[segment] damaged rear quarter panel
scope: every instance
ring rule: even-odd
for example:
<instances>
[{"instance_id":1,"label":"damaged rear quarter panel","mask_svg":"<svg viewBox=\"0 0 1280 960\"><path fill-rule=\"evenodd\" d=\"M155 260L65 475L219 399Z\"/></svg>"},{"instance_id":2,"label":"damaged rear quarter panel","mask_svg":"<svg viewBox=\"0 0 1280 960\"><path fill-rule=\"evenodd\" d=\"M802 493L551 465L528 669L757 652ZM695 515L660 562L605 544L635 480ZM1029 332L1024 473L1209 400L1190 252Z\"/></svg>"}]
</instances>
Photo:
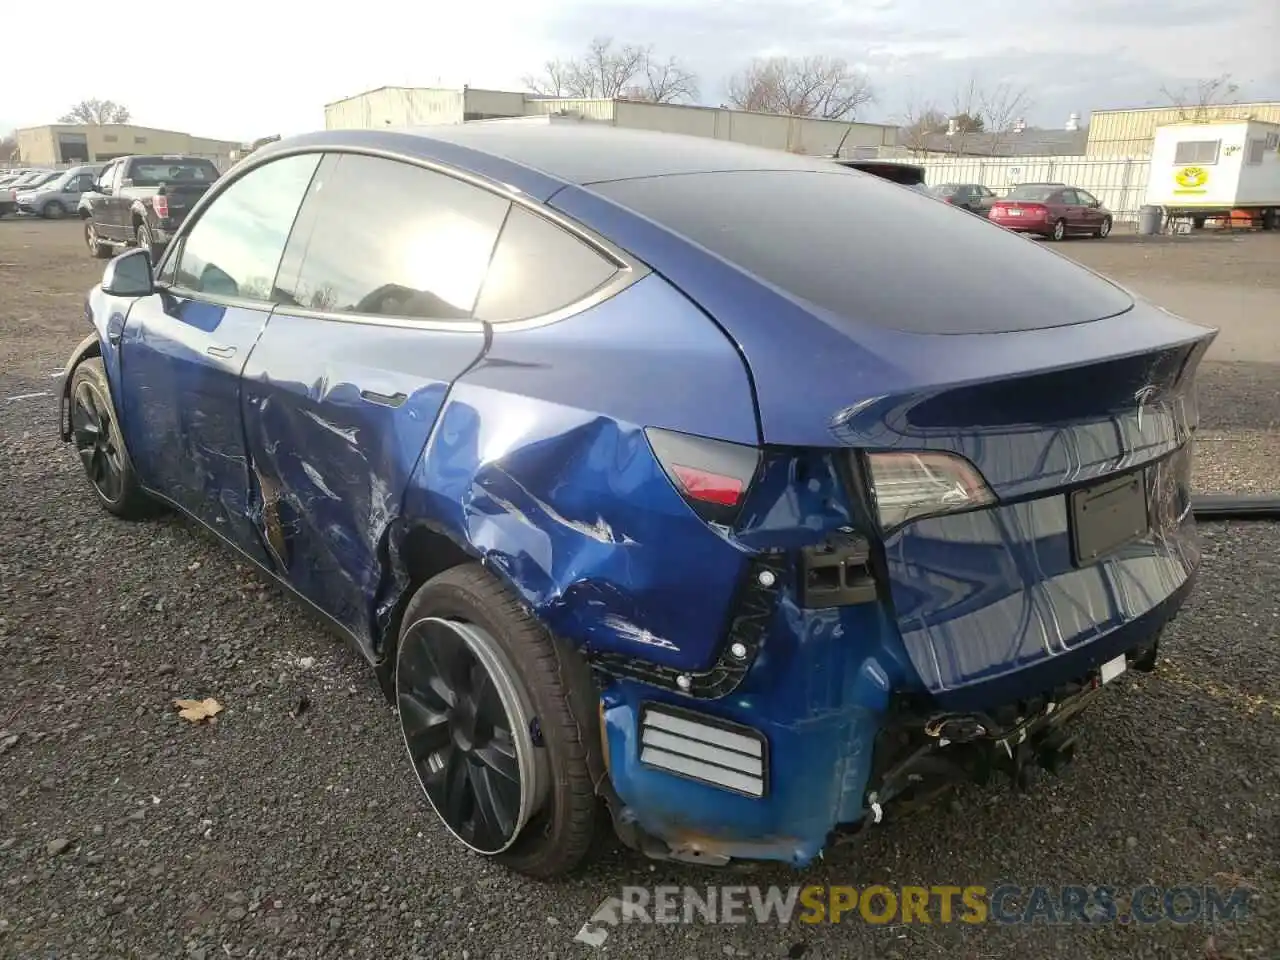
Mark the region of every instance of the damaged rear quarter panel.
<instances>
[{"instance_id":1,"label":"damaged rear quarter panel","mask_svg":"<svg viewBox=\"0 0 1280 960\"><path fill-rule=\"evenodd\" d=\"M457 382L407 493L404 509L407 530L417 521L445 530L507 580L529 609L554 633L593 650L624 653L683 670L708 666L724 633L729 604L746 561L744 548L700 520L682 500L652 453L642 428L652 426L753 444L757 436L750 386L741 359L716 327L660 277L650 276L582 314L543 327L495 330L487 357Z\"/></svg>"}]
</instances>

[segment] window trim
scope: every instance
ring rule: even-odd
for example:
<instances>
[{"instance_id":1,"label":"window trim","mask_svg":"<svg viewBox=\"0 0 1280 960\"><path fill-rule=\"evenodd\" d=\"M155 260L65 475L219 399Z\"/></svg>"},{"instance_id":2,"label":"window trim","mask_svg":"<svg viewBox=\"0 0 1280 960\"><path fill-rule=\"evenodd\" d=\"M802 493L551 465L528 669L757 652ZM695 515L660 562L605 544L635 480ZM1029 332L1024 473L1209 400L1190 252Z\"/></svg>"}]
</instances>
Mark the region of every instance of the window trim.
<instances>
[{"instance_id":1,"label":"window trim","mask_svg":"<svg viewBox=\"0 0 1280 960\"><path fill-rule=\"evenodd\" d=\"M173 282L164 282L159 279L170 266L174 266L173 277L177 279L179 262L190 233L212 203L215 190L219 195L246 175L270 161L265 161L251 166L229 178L219 177L188 214L175 235L168 244L159 262L153 265L153 276L159 289L185 299L213 305L272 313L276 305L273 301L242 297L233 297L192 290ZM323 151L311 150L297 150L288 156L318 153L319 159L303 195L304 199L323 159ZM292 220L281 253L281 262L301 209L301 200ZM278 263L276 273L272 278L273 284L279 275ZM224 179L230 181L224 186Z\"/></svg>"},{"instance_id":2,"label":"window trim","mask_svg":"<svg viewBox=\"0 0 1280 960\"><path fill-rule=\"evenodd\" d=\"M612 277L583 297L549 313L523 319L482 321L474 319L415 318L323 311L237 297L227 297L198 293L177 286L169 287L176 295L216 305L262 310L293 317L396 328L475 333L491 329L494 333L532 329L555 323L582 312L614 296L652 272L646 264L584 226L511 187L434 160L371 147L308 145L278 149L249 160L218 179L189 213L154 270L158 277L170 258L184 245L185 239L208 208L230 186L267 163L302 154L318 154L322 160L328 154L352 154L403 163L457 179L523 207L576 237L618 267ZM495 240L495 250L506 224L505 218ZM303 208L300 203L294 222ZM292 225L286 247L292 238Z\"/></svg>"}]
</instances>

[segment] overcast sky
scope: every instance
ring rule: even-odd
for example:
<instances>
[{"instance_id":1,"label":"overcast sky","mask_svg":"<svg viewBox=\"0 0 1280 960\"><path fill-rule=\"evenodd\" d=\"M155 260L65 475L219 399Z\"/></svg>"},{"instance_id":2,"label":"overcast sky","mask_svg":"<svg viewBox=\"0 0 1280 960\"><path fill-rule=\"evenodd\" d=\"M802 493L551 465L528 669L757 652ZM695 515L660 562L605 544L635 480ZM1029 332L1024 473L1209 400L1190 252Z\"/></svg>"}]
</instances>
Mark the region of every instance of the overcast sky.
<instances>
[{"instance_id":1,"label":"overcast sky","mask_svg":"<svg viewBox=\"0 0 1280 960\"><path fill-rule=\"evenodd\" d=\"M239 0L124 8L67 0L50 11L67 45L52 53L39 16L9 23L0 77L0 128L51 123L74 102L91 97L116 100L130 107L135 123L238 141L323 127L323 103L382 85L512 88L549 58L574 55L595 35L612 35L619 42L653 44L659 54L679 57L700 76L703 103L722 102L726 78L754 55L839 55L866 68L878 96L861 119L898 121L911 103L934 101L946 109L956 89L971 75L986 87L1005 81L1028 86L1035 101L1026 118L1032 124L1060 127L1072 111L1165 103L1161 90L1231 71L1243 98L1280 99L1280 0L971 0L963 4L921 0L719 0L478 0L468 3L413 4L400 0L366 0L335 5ZM103 24L99 18L112 9L125 19Z\"/></svg>"}]
</instances>

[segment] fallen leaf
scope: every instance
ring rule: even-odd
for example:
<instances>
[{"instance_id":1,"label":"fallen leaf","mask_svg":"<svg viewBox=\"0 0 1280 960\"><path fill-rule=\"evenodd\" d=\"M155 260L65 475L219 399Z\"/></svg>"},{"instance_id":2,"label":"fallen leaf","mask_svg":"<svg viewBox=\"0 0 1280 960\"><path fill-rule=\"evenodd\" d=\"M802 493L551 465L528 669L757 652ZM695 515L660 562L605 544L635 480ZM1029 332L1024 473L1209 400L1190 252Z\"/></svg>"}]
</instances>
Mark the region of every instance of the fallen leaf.
<instances>
[{"instance_id":1,"label":"fallen leaf","mask_svg":"<svg viewBox=\"0 0 1280 960\"><path fill-rule=\"evenodd\" d=\"M213 717L224 709L216 699L208 698L203 700L181 699L175 699L172 704L178 708L180 717L193 723L197 723Z\"/></svg>"}]
</instances>

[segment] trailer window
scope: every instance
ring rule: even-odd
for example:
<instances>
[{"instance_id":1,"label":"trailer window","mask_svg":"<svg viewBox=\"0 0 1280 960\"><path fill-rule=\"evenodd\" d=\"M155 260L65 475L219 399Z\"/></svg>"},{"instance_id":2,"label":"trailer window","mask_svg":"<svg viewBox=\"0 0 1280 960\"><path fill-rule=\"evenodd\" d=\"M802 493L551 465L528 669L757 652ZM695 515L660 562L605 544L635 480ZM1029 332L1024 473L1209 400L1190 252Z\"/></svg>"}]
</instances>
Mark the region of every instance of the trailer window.
<instances>
[{"instance_id":1,"label":"trailer window","mask_svg":"<svg viewBox=\"0 0 1280 960\"><path fill-rule=\"evenodd\" d=\"M1250 139L1247 160L1247 165L1259 165L1263 163L1266 150L1267 141L1262 138Z\"/></svg>"},{"instance_id":2,"label":"trailer window","mask_svg":"<svg viewBox=\"0 0 1280 960\"><path fill-rule=\"evenodd\" d=\"M1221 140L1204 140L1202 141L1182 141L1177 144L1174 161L1175 165L1200 165L1213 164L1217 163Z\"/></svg>"}]
</instances>

